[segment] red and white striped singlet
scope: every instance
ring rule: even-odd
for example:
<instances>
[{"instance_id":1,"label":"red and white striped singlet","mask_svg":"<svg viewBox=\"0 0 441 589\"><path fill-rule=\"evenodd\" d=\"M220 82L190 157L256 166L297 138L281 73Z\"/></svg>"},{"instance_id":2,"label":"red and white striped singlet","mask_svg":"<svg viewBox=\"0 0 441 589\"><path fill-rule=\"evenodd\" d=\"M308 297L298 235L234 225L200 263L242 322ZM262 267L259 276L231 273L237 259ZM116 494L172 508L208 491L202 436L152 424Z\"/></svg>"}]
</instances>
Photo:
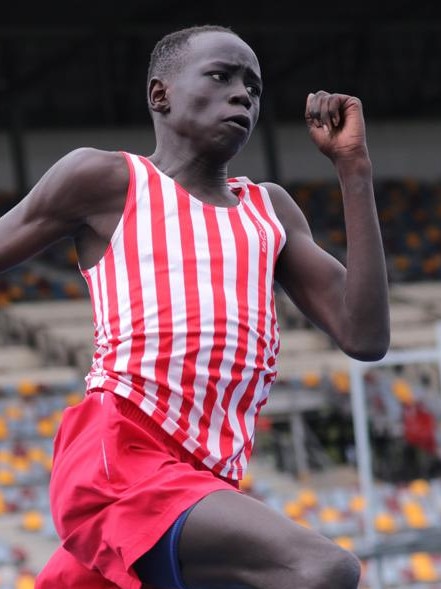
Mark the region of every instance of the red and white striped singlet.
<instances>
[{"instance_id":1,"label":"red and white striped singlet","mask_svg":"<svg viewBox=\"0 0 441 589\"><path fill-rule=\"evenodd\" d=\"M273 290L273 273L276 260L285 240L284 230L276 216L266 190L244 178L231 179L228 184L240 200L237 206L226 208L203 203L158 169L146 158L124 152L130 171L130 181L124 212L105 254L96 266L82 272L89 286L94 314L96 348L91 369L85 380L89 391L98 388L110 390L131 400L182 445L216 473L236 480L242 478L251 453L257 416L275 378L279 337Z\"/></svg>"}]
</instances>

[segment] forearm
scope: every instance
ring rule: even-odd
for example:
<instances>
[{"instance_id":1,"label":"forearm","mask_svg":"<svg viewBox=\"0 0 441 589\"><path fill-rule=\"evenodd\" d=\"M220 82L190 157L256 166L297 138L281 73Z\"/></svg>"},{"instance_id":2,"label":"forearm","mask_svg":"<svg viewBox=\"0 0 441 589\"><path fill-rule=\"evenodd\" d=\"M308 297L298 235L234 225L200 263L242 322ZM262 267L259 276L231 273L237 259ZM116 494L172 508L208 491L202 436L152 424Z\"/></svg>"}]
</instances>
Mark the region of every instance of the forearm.
<instances>
[{"instance_id":1,"label":"forearm","mask_svg":"<svg viewBox=\"0 0 441 589\"><path fill-rule=\"evenodd\" d=\"M336 168L340 183L343 198L346 229L347 249L345 294L344 299L348 345L362 359L383 355L389 346L389 313L387 272L384 251L374 195L371 163L368 157L364 155L353 159L336 163Z\"/></svg>"},{"instance_id":2,"label":"forearm","mask_svg":"<svg viewBox=\"0 0 441 589\"><path fill-rule=\"evenodd\" d=\"M27 231L25 227L21 227L19 231L13 232L8 229L3 231L0 237L0 273L7 271L18 265L28 259L36 255L44 246L34 239L34 236ZM0 228L2 227L0 223Z\"/></svg>"},{"instance_id":3,"label":"forearm","mask_svg":"<svg viewBox=\"0 0 441 589\"><path fill-rule=\"evenodd\" d=\"M6 271L35 256L54 242L67 235L67 225L61 223L54 218L27 214L27 206L22 202L0 218L0 272Z\"/></svg>"}]
</instances>

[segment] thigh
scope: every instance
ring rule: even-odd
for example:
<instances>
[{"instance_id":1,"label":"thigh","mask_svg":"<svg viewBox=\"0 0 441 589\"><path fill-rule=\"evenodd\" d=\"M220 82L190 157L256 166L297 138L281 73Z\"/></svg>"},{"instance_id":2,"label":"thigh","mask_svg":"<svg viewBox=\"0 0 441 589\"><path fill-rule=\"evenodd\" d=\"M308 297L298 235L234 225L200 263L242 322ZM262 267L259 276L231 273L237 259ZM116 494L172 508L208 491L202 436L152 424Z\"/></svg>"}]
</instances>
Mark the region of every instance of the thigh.
<instances>
[{"instance_id":1,"label":"thigh","mask_svg":"<svg viewBox=\"0 0 441 589\"><path fill-rule=\"evenodd\" d=\"M320 586L320 582L310 580L315 573L311 568L320 568L320 562L335 563L342 551L334 542L307 528L296 524L292 520L252 497L232 491L221 491L210 494L196 505L188 517L183 528L179 548L182 576L188 588L209 587L261 587L266 589L298 586L303 588ZM344 587L357 587L353 583L338 585ZM323 567L321 573L324 577L327 572Z\"/></svg>"}]
</instances>

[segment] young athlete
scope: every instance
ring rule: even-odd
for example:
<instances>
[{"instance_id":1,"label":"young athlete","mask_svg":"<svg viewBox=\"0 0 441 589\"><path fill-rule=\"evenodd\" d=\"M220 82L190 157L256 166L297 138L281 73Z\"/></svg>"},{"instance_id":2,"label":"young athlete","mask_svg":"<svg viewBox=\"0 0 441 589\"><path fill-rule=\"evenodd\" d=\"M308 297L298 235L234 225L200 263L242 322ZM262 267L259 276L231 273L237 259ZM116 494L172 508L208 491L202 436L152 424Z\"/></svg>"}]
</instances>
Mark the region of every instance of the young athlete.
<instances>
[{"instance_id":1,"label":"young athlete","mask_svg":"<svg viewBox=\"0 0 441 589\"><path fill-rule=\"evenodd\" d=\"M306 121L314 144L333 162L341 187L347 231L347 264L343 265L315 244L306 220L288 192L273 183L256 184L244 177L228 179L228 162L245 146L258 119L262 82L258 59L252 49L228 28L205 26L181 30L164 37L153 50L148 75L148 103L158 143L150 157L84 148L73 151L56 163L17 206L0 219L0 269L5 270L69 235L76 243L80 268L89 286L94 314L96 351L86 380L87 392L81 404L66 410L55 443L50 493L53 517L62 545L38 577L36 589L88 588L174 588L348 589L357 587L360 571L356 557L315 532L300 526L237 489L251 453L256 419L276 376L279 341L273 291L275 279L307 317L327 333L347 355L366 361L382 358L389 344L388 294L384 255L375 205L362 106L356 97L319 91L306 97Z\"/></svg>"}]
</instances>

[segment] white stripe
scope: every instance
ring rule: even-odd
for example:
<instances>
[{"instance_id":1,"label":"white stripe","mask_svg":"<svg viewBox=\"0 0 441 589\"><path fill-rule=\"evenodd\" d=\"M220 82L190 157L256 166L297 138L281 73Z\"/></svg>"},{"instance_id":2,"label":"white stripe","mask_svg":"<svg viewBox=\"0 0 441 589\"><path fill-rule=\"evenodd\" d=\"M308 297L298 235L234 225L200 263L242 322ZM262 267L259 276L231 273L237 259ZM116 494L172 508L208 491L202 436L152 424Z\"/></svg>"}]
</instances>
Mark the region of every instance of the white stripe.
<instances>
[{"instance_id":1,"label":"white stripe","mask_svg":"<svg viewBox=\"0 0 441 589\"><path fill-rule=\"evenodd\" d=\"M88 388L95 385L92 384L92 372L94 381L97 382L98 375L101 377L103 371L102 360L102 356L107 348L107 339L104 330L102 315L102 308L99 296L98 275L96 266L88 271L88 280L89 288L93 297L94 305L94 316L95 320L94 327L95 327L94 340L95 349L91 371L85 376L85 381Z\"/></svg>"},{"instance_id":2,"label":"white stripe","mask_svg":"<svg viewBox=\"0 0 441 589\"><path fill-rule=\"evenodd\" d=\"M119 244L113 249L115 269L115 279L118 311L117 336L121 336L121 344L117 349L114 370L126 374L130 357L132 328L132 317L129 288L130 287L127 270L127 265L125 257L124 244L125 231L124 226L118 238Z\"/></svg>"},{"instance_id":3,"label":"white stripe","mask_svg":"<svg viewBox=\"0 0 441 589\"><path fill-rule=\"evenodd\" d=\"M141 362L141 374L147 380L146 387L146 393L149 403L149 407L155 407L157 386L155 379L155 363L159 344L158 335L159 330L158 323L157 300L152 240L152 223L150 205L150 196L148 188L148 176L146 167L135 157L133 162L137 179L136 188L137 223L137 234L140 271L141 290L143 299L144 315L146 338L144 351ZM149 414L153 413L151 408Z\"/></svg>"},{"instance_id":4,"label":"white stripe","mask_svg":"<svg viewBox=\"0 0 441 589\"><path fill-rule=\"evenodd\" d=\"M185 286L183 270L182 248L186 247L185 243L181 244L181 234L178 213L178 206L176 188L174 181L161 175L161 181L164 198L165 217L167 221L165 226L166 232L167 254L168 258L170 287L172 326L172 347L168 378L169 387L172 392L169 398L168 416L173 419L178 420L182 403L182 388L181 383L184 357L186 352L187 318L186 311Z\"/></svg>"},{"instance_id":5,"label":"white stripe","mask_svg":"<svg viewBox=\"0 0 441 589\"><path fill-rule=\"evenodd\" d=\"M192 200L190 204L190 211L194 233L194 238L197 245L196 254L196 259L200 312L200 323L201 327L200 348L195 365L196 372L194 385L195 393L195 400L189 415L189 435L196 440L199 434L198 423L203 411L203 404L206 392L209 375L208 369L211 351L213 344L214 322L214 314L213 291L211 285L210 252L205 220L202 206Z\"/></svg>"},{"instance_id":6,"label":"white stripe","mask_svg":"<svg viewBox=\"0 0 441 589\"><path fill-rule=\"evenodd\" d=\"M225 302L227 315L226 340L223 358L219 368L220 372L220 378L217 384L217 404L213 407L207 441L207 449L215 456L220 456L220 440L221 428L226 411L221 406L227 384L231 381L231 371L234 363L238 340L238 302L236 294L237 272L237 261L235 241L229 215L225 214L225 209L216 210L216 218L218 223L221 242L223 265L223 290L225 294L231 292L232 296L227 297Z\"/></svg>"}]
</instances>

